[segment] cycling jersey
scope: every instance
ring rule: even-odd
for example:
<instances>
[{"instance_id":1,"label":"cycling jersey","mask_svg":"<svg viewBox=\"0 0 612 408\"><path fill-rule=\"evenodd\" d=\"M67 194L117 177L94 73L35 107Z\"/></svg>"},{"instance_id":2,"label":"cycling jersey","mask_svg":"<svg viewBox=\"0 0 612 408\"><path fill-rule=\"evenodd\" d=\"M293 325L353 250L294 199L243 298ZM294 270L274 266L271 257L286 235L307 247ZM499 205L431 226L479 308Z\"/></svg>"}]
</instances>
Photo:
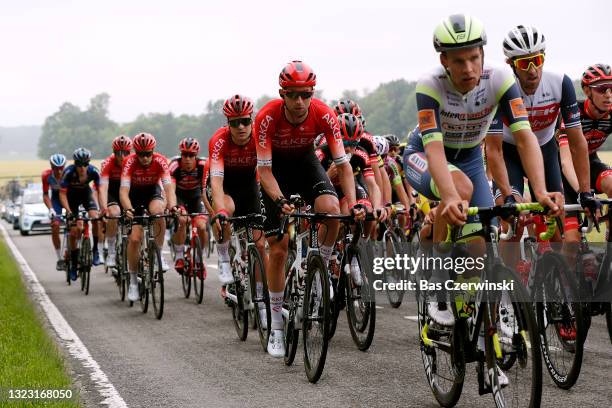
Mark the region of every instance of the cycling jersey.
<instances>
[{"instance_id":1,"label":"cycling jersey","mask_svg":"<svg viewBox=\"0 0 612 408\"><path fill-rule=\"evenodd\" d=\"M287 162L293 159L302 157L314 149L313 142L316 136L323 133L329 146L333 158L336 163L340 164L346 161L341 133L335 112L324 103L316 98L312 98L306 119L301 123L296 125L289 123L285 116L284 107L284 101L280 99L273 100L267 103L257 114L253 130L253 134L256 139L257 165L271 167L273 159Z\"/></svg>"},{"instance_id":2,"label":"cycling jersey","mask_svg":"<svg viewBox=\"0 0 612 408\"><path fill-rule=\"evenodd\" d=\"M349 162L353 171L353 176L357 177L361 175L365 178L375 176L369 163L370 159L366 151L358 146L350 156ZM317 157L326 171L329 169L333 161L328 144L324 144L319 146L315 152ZM337 176L333 179L331 179L332 183L335 187L340 186L340 181Z\"/></svg>"},{"instance_id":3,"label":"cycling jersey","mask_svg":"<svg viewBox=\"0 0 612 408\"><path fill-rule=\"evenodd\" d=\"M427 76L419 80L416 89L419 128L422 135L422 144L426 145L433 141L442 141L445 147L456 149L463 149L479 146L486 134L499 106L502 116L512 132L522 129L529 129L528 115L512 73L502 69L484 66L478 85L464 96L456 90L444 68L440 67Z\"/></svg>"},{"instance_id":4,"label":"cycling jersey","mask_svg":"<svg viewBox=\"0 0 612 408\"><path fill-rule=\"evenodd\" d=\"M108 190L107 205L119 205L119 191L122 168L122 166L116 164L116 158L114 153L102 161L101 167L100 184L104 185L108 184Z\"/></svg>"},{"instance_id":5,"label":"cycling jersey","mask_svg":"<svg viewBox=\"0 0 612 408\"><path fill-rule=\"evenodd\" d=\"M81 205L87 210L97 210L97 205L93 197L92 191L89 184L93 181L95 189L99 187L100 177L98 169L92 165L88 165L85 178L81 179L77 171L77 167L73 164L65 169L62 177L61 186L61 191L66 193L70 211L76 213Z\"/></svg>"},{"instance_id":6,"label":"cycling jersey","mask_svg":"<svg viewBox=\"0 0 612 408\"><path fill-rule=\"evenodd\" d=\"M126 187L142 188L157 185L160 181L163 185L171 182L167 160L164 156L158 153L154 153L149 166L145 167L141 165L136 154L134 153L124 159L124 162L121 177L121 186Z\"/></svg>"},{"instance_id":7,"label":"cycling jersey","mask_svg":"<svg viewBox=\"0 0 612 408\"><path fill-rule=\"evenodd\" d=\"M369 157L369 163L371 167L377 165L379 157L377 151L376 147L373 140L373 136L367 132L363 132L363 133L358 144L361 147L368 153Z\"/></svg>"},{"instance_id":8,"label":"cycling jersey","mask_svg":"<svg viewBox=\"0 0 612 408\"><path fill-rule=\"evenodd\" d=\"M402 183L402 177L400 169L396 161L393 157L386 155L383 160L385 170L387 173L392 186L401 185Z\"/></svg>"},{"instance_id":9,"label":"cycling jersey","mask_svg":"<svg viewBox=\"0 0 612 408\"><path fill-rule=\"evenodd\" d=\"M245 145L240 146L232 141L229 127L225 126L217 130L209 142L210 172L213 177L223 177L226 172L232 174L237 173L247 175L255 175L257 163L257 155L255 138L251 137Z\"/></svg>"},{"instance_id":10,"label":"cycling jersey","mask_svg":"<svg viewBox=\"0 0 612 408\"><path fill-rule=\"evenodd\" d=\"M56 179L52 169L45 169L41 175L43 195L47 196L50 188L51 190L51 199L58 199L61 186L60 184L61 180Z\"/></svg>"},{"instance_id":11,"label":"cycling jersey","mask_svg":"<svg viewBox=\"0 0 612 408\"><path fill-rule=\"evenodd\" d=\"M578 101L578 106L580 113L580 117L583 133L587 141L589 155L594 154L604 143L609 135L612 134L612 114L608 113L603 119L595 119L590 116L588 112L588 108L591 103L588 99L583 101ZM561 126L560 142L567 138L563 130L567 127L564 120Z\"/></svg>"},{"instance_id":12,"label":"cycling jersey","mask_svg":"<svg viewBox=\"0 0 612 408\"><path fill-rule=\"evenodd\" d=\"M184 193L200 196L205 184L205 170L206 162L204 159L198 158L194 167L192 170L185 170L181 165L181 157L178 156L171 159L169 166L169 172L172 183L176 185L176 191L177 195Z\"/></svg>"},{"instance_id":13,"label":"cycling jersey","mask_svg":"<svg viewBox=\"0 0 612 408\"><path fill-rule=\"evenodd\" d=\"M553 139L559 114L560 113L567 128L580 127L580 114L572 81L567 75L560 75L543 71L539 86L533 95L527 95L522 88L518 87L528 112L531 128L538 140L541 147ZM510 129L498 112L489 129L490 134L503 135L504 142L516 145Z\"/></svg>"}]
</instances>

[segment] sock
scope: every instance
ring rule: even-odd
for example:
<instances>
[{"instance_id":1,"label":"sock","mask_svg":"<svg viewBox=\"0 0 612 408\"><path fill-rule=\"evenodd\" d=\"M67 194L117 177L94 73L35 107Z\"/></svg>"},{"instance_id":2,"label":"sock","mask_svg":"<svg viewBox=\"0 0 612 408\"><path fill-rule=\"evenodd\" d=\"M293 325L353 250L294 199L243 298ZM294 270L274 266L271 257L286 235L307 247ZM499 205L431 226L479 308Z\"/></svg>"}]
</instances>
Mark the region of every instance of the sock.
<instances>
[{"instance_id":1,"label":"sock","mask_svg":"<svg viewBox=\"0 0 612 408\"><path fill-rule=\"evenodd\" d=\"M111 254L115 254L116 250L116 237L109 237L108 239L107 237L108 253Z\"/></svg>"},{"instance_id":2,"label":"sock","mask_svg":"<svg viewBox=\"0 0 612 408\"><path fill-rule=\"evenodd\" d=\"M60 248L56 248L55 251L56 251L57 259L60 260L62 259L61 250Z\"/></svg>"},{"instance_id":3,"label":"sock","mask_svg":"<svg viewBox=\"0 0 612 408\"><path fill-rule=\"evenodd\" d=\"M273 330L283 330L284 327L282 313L282 308L284 297L284 292L270 292L270 297L271 319L272 319L271 328Z\"/></svg>"},{"instance_id":4,"label":"sock","mask_svg":"<svg viewBox=\"0 0 612 408\"><path fill-rule=\"evenodd\" d=\"M73 267L75 270L78 263L78 257L79 251L78 249L76 250L71 250L71 259Z\"/></svg>"},{"instance_id":5,"label":"sock","mask_svg":"<svg viewBox=\"0 0 612 408\"><path fill-rule=\"evenodd\" d=\"M256 282L256 295L257 297L261 297L263 294L263 283L261 282Z\"/></svg>"},{"instance_id":6,"label":"sock","mask_svg":"<svg viewBox=\"0 0 612 408\"><path fill-rule=\"evenodd\" d=\"M99 254L103 254L104 248L104 243L102 242L98 242L97 247L98 252Z\"/></svg>"},{"instance_id":7,"label":"sock","mask_svg":"<svg viewBox=\"0 0 612 408\"><path fill-rule=\"evenodd\" d=\"M321 245L320 249L320 253L324 261L325 265L327 265L328 264L332 254L333 248L332 246L322 245Z\"/></svg>"},{"instance_id":8,"label":"sock","mask_svg":"<svg viewBox=\"0 0 612 408\"><path fill-rule=\"evenodd\" d=\"M218 255L221 262L228 262L230 261L229 252L229 240L222 243L218 243L217 246Z\"/></svg>"},{"instance_id":9,"label":"sock","mask_svg":"<svg viewBox=\"0 0 612 408\"><path fill-rule=\"evenodd\" d=\"M93 238L93 244L94 252L97 252L98 250L98 238L99 237L95 236Z\"/></svg>"},{"instance_id":10,"label":"sock","mask_svg":"<svg viewBox=\"0 0 612 408\"><path fill-rule=\"evenodd\" d=\"M184 249L184 245L178 244L174 244L174 247L176 255L176 259L183 259L184 257L183 253Z\"/></svg>"},{"instance_id":11,"label":"sock","mask_svg":"<svg viewBox=\"0 0 612 408\"><path fill-rule=\"evenodd\" d=\"M137 284L137 273L135 272L129 272L130 278L130 284Z\"/></svg>"}]
</instances>

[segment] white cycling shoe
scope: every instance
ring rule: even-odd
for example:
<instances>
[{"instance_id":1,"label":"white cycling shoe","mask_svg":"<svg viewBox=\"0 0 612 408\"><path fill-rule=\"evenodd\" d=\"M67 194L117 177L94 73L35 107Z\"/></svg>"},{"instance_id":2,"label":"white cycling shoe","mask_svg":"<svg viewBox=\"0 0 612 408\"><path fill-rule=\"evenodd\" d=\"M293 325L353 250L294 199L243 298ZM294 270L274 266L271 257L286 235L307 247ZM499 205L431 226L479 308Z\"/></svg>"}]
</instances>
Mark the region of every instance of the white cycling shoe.
<instances>
[{"instance_id":1,"label":"white cycling shoe","mask_svg":"<svg viewBox=\"0 0 612 408\"><path fill-rule=\"evenodd\" d=\"M267 350L270 355L275 358L280 358L284 357L285 353L284 338L284 330L273 330L270 334L268 343Z\"/></svg>"},{"instance_id":2,"label":"white cycling shoe","mask_svg":"<svg viewBox=\"0 0 612 408\"><path fill-rule=\"evenodd\" d=\"M502 387L506 387L509 383L509 381L507 377L503 371L498 367L500 366L496 366L496 367L498 378L499 385ZM490 388L490 378L487 372L484 377L485 385L488 388Z\"/></svg>"},{"instance_id":3,"label":"white cycling shoe","mask_svg":"<svg viewBox=\"0 0 612 408\"><path fill-rule=\"evenodd\" d=\"M169 270L170 268L164 257L165 256L161 256L161 268L163 272L165 272Z\"/></svg>"},{"instance_id":4,"label":"white cycling shoe","mask_svg":"<svg viewBox=\"0 0 612 408\"><path fill-rule=\"evenodd\" d=\"M439 304L438 302L430 301L427 306L429 315L434 322L442 326L450 327L454 326L455 320L453 314L449 308L448 303L446 310L440 310Z\"/></svg>"},{"instance_id":5,"label":"white cycling shoe","mask_svg":"<svg viewBox=\"0 0 612 408\"><path fill-rule=\"evenodd\" d=\"M229 262L220 262L219 265L219 279L223 285L226 285L230 284L234 282L234 278L232 273L231 266Z\"/></svg>"},{"instance_id":6,"label":"white cycling shoe","mask_svg":"<svg viewBox=\"0 0 612 408\"><path fill-rule=\"evenodd\" d=\"M358 259L354 256L351 260L350 267L350 271L352 279L354 284L359 287L362 286L363 282L361 274L360 265L359 267Z\"/></svg>"},{"instance_id":7,"label":"white cycling shoe","mask_svg":"<svg viewBox=\"0 0 612 408\"><path fill-rule=\"evenodd\" d=\"M106 266L110 268L116 267L116 254L114 253L108 253L106 260Z\"/></svg>"},{"instance_id":8,"label":"white cycling shoe","mask_svg":"<svg viewBox=\"0 0 612 408\"><path fill-rule=\"evenodd\" d=\"M128 292L128 300L133 301L138 301L139 299L139 294L138 285L139 284L135 283L134 284L130 283L129 285Z\"/></svg>"}]
</instances>

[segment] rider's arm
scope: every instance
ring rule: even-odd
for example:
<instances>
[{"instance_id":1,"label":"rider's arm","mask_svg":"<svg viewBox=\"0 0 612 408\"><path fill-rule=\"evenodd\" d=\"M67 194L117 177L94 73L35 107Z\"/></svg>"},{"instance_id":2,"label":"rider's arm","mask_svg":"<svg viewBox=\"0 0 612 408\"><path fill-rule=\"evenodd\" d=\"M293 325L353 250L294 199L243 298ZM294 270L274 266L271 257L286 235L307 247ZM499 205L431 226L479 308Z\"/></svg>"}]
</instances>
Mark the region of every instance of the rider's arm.
<instances>
[{"instance_id":1,"label":"rider's arm","mask_svg":"<svg viewBox=\"0 0 612 408\"><path fill-rule=\"evenodd\" d=\"M356 203L355 185L354 182L353 171L347 159L341 162L335 160L336 166L338 173L338 177L343 192L348 201L349 208Z\"/></svg>"},{"instance_id":2,"label":"rider's arm","mask_svg":"<svg viewBox=\"0 0 612 408\"><path fill-rule=\"evenodd\" d=\"M131 177L132 169L134 164L135 158L134 156L129 156L125 161L122 168L119 193L119 198L121 206L124 210L133 209L133 207L129 195L131 183Z\"/></svg>"},{"instance_id":3,"label":"rider's arm","mask_svg":"<svg viewBox=\"0 0 612 408\"><path fill-rule=\"evenodd\" d=\"M109 173L109 168L111 164L111 160L106 160L101 164L100 184L98 191L100 208L102 210L106 210L108 203L108 195Z\"/></svg>"},{"instance_id":4,"label":"rider's arm","mask_svg":"<svg viewBox=\"0 0 612 408\"><path fill-rule=\"evenodd\" d=\"M165 193L166 201L166 208L170 209L174 208L177 204L175 189L175 184L172 183L168 165L166 158L162 156L158 156L156 159L158 162L161 169L160 179L163 189Z\"/></svg>"},{"instance_id":5,"label":"rider's arm","mask_svg":"<svg viewBox=\"0 0 612 408\"><path fill-rule=\"evenodd\" d=\"M44 171L41 177L42 179L42 191L43 201L45 205L48 209L52 209L52 204L48 194L49 187L48 180L48 174Z\"/></svg>"},{"instance_id":6,"label":"rider's arm","mask_svg":"<svg viewBox=\"0 0 612 408\"><path fill-rule=\"evenodd\" d=\"M378 186L373 176L368 177L364 177L364 181L368 190L369 198L372 205L374 209L380 208L383 206L381 200L381 194Z\"/></svg>"},{"instance_id":7,"label":"rider's arm","mask_svg":"<svg viewBox=\"0 0 612 408\"><path fill-rule=\"evenodd\" d=\"M406 209L410 208L410 202L408 198L407 194L403 186L400 172L398 166L394 160L389 160L388 163L394 176L391 182L392 186L404 208Z\"/></svg>"},{"instance_id":8,"label":"rider's arm","mask_svg":"<svg viewBox=\"0 0 612 408\"><path fill-rule=\"evenodd\" d=\"M71 213L67 197L67 190L63 188L62 188L59 195L61 206L65 209L67 214L69 214Z\"/></svg>"},{"instance_id":9,"label":"rider's arm","mask_svg":"<svg viewBox=\"0 0 612 408\"><path fill-rule=\"evenodd\" d=\"M284 196L272 172L272 135L275 131L275 123L272 117L267 114L262 108L257 114L253 128L253 136L256 140L257 168L260 178L260 182L261 186L268 196L274 201ZM262 127L262 123L266 125Z\"/></svg>"},{"instance_id":10,"label":"rider's arm","mask_svg":"<svg viewBox=\"0 0 612 408\"><path fill-rule=\"evenodd\" d=\"M578 180L574 166L570 149L568 142L564 135L561 135L559 141L559 152L562 172L566 179L574 190L577 192L579 191L579 185Z\"/></svg>"},{"instance_id":11,"label":"rider's arm","mask_svg":"<svg viewBox=\"0 0 612 408\"><path fill-rule=\"evenodd\" d=\"M512 192L506 167L502 147L503 139L500 135L490 132L487 134L485 146L487 161L487 166L490 170L494 181L497 187L500 190L503 197L511 196Z\"/></svg>"},{"instance_id":12,"label":"rider's arm","mask_svg":"<svg viewBox=\"0 0 612 408\"><path fill-rule=\"evenodd\" d=\"M579 192L591 192L590 177L590 167L588 155L588 147L586 139L583 135L580 118L580 112L577 104L575 92L571 79L566 75L564 75L562 85L561 110L561 114L571 153L578 180L579 188Z\"/></svg>"},{"instance_id":13,"label":"rider's arm","mask_svg":"<svg viewBox=\"0 0 612 408\"><path fill-rule=\"evenodd\" d=\"M211 189L212 207L215 213L224 208L225 203L224 196L224 190L223 186L224 178L224 154L225 150L224 147L227 143L215 143L216 138L214 135L209 144L210 177Z\"/></svg>"},{"instance_id":14,"label":"rider's arm","mask_svg":"<svg viewBox=\"0 0 612 408\"><path fill-rule=\"evenodd\" d=\"M391 204L392 198L392 188L390 180L388 175L386 171L380 169L384 169L384 163L383 165L382 160L379 155L377 160L376 167L378 167L381 178L382 186L381 192L382 194L383 205Z\"/></svg>"}]
</instances>

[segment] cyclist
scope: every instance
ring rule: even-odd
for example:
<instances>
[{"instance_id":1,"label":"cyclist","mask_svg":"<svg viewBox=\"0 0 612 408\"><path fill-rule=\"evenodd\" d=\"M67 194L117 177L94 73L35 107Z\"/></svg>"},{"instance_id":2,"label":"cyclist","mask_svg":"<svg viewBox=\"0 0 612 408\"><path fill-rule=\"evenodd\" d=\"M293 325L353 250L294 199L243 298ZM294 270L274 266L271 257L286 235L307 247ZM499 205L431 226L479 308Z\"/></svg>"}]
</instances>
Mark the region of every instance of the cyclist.
<instances>
[{"instance_id":1,"label":"cyclist","mask_svg":"<svg viewBox=\"0 0 612 408\"><path fill-rule=\"evenodd\" d=\"M537 28L519 25L508 32L503 42L504 53L518 83L522 99L525 103L531 128L538 140L544 163L546 187L548 191L562 192L561 170L559 165L557 141L554 136L559 115L563 118L572 148L572 154L579 170L580 178L580 189L586 206L587 197L594 203L590 187L589 171L587 155L587 144L582 133L580 122L580 114L572 81L567 75L559 75L543 70L546 42L544 35ZM522 202L524 190L524 178L526 174L517 149L517 145L509 126L497 115L490 128L486 144L487 162L493 174L497 175L496 184L499 188L496 194L500 201L506 200ZM515 254L517 257L505 257L509 265L514 265L518 258L518 253L508 245L504 245L506 255ZM536 233L546 231L545 223L537 223ZM516 231L516 241L522 236L522 229ZM560 233L555 240L560 241Z\"/></svg>"},{"instance_id":2,"label":"cyclist","mask_svg":"<svg viewBox=\"0 0 612 408\"><path fill-rule=\"evenodd\" d=\"M131 220L134 216L143 214L143 209L147 209L150 215L161 215L164 211L164 207L176 213L176 197L172 188L168 165L166 157L154 151L157 142L153 135L146 133L140 133L133 138L133 147L135 152L125 159L122 169L119 198L126 217ZM137 280L137 271L140 253L140 247L143 236L142 225L133 225L129 238L127 252L130 281L128 292L128 299L132 301L138 300L139 296ZM155 236L155 241L160 249L163 244L165 221L162 217L155 222L152 232ZM162 271L167 271L168 267L162 255ZM161 185L165 194L164 198Z\"/></svg>"},{"instance_id":3,"label":"cyclist","mask_svg":"<svg viewBox=\"0 0 612 408\"><path fill-rule=\"evenodd\" d=\"M595 64L588 67L582 75L581 84L586 100L577 102L580 110L582 129L588 145L588 154L591 186L595 188L596 193L603 193L612 198L612 167L601 161L597 153L608 137L612 132L612 68L606 64ZM584 197L584 193L576 193L576 191L583 191L579 182L582 169L578 168L568 145L569 130L565 124L565 129L560 136L559 144L561 152L561 162L563 170L565 199L570 203L580 202L584 206L583 202L590 197ZM578 231L577 214L568 214L565 220L565 242L569 244L576 250L576 243L580 241L580 235Z\"/></svg>"},{"instance_id":4,"label":"cyclist","mask_svg":"<svg viewBox=\"0 0 612 408\"><path fill-rule=\"evenodd\" d=\"M390 203L397 204L401 204L406 209L410 209L410 200L406 192L402 179L402 173L398 164L393 156L389 155L390 146L389 145L389 140L384 136L374 136L373 140L377 148L378 153L381 158L381 162L387 176L391 184L391 199ZM403 216L398 216L402 227L405 225L405 217Z\"/></svg>"},{"instance_id":5,"label":"cyclist","mask_svg":"<svg viewBox=\"0 0 612 408\"><path fill-rule=\"evenodd\" d=\"M353 209L356 204L354 181L348 160L344 152L341 134L334 111L318 99L313 98L316 75L308 65L300 61L294 61L287 64L279 75L280 99L270 101L257 113L254 129L256 140L257 161L266 216L264 227L270 248L267 273L272 317L268 351L273 357L284 357L282 305L284 294L284 268L287 257L288 239L286 234L278 241L281 214L289 214L292 210L286 197L297 192L308 201L313 202L315 211L338 214L340 209L336 193L324 170L314 154L313 141L318 134L324 133L339 174L340 184L347 199L349 208ZM327 265L339 230L339 224L336 220L326 222L327 232L321 241L320 253ZM359 209L357 215L363 217L363 210Z\"/></svg>"},{"instance_id":6,"label":"cyclist","mask_svg":"<svg viewBox=\"0 0 612 408\"><path fill-rule=\"evenodd\" d=\"M77 214L79 210L79 206L82 206L88 213L89 218L98 218L98 206L97 206L100 177L98 169L90 164L91 154L89 150L81 147L76 149L73 154L74 164L70 165L64 170L61 183L61 188L59 196L63 208L65 209L67 218L70 218L73 214ZM84 222L80 221L70 227L69 245L71 258L71 268L69 272L70 277L73 281L77 279L77 267L79 251L77 243L80 238L84 228ZM100 265L99 253L97 247L98 241L98 233L101 228L98 228L98 222L92 222L94 243L93 248L93 265ZM95 191L90 188L90 182L94 183Z\"/></svg>"},{"instance_id":7,"label":"cyclist","mask_svg":"<svg viewBox=\"0 0 612 408\"><path fill-rule=\"evenodd\" d=\"M221 221L227 217L261 213L259 186L256 169L257 164L256 143L252 133L252 115L254 107L252 101L244 96L237 94L224 101L223 112L229 124L218 129L209 142L210 180L210 201L215 213L217 234L220 230ZM222 284L226 285L234 281L230 265L229 250L230 225L225 223L223 232L224 242L217 242L217 250L220 263L219 276ZM253 229L255 244L262 258L265 270L268 261L263 236L263 224ZM256 284L258 296L262 296L263 284L260 279ZM258 310L263 323L267 318L265 307Z\"/></svg>"},{"instance_id":8,"label":"cyclist","mask_svg":"<svg viewBox=\"0 0 612 408\"><path fill-rule=\"evenodd\" d=\"M184 215L188 213L204 213L204 205L201 198L205 183L205 160L198 158L201 146L195 138L184 138L179 144L180 156L172 159L169 166L169 170L178 205L181 209L181 214L176 231L172 238L175 254L175 268L179 275L183 273L185 265L183 249L186 241L188 217ZM208 242L206 224L208 218L204 215L197 215L194 219L201 245Z\"/></svg>"},{"instance_id":9,"label":"cyclist","mask_svg":"<svg viewBox=\"0 0 612 408\"><path fill-rule=\"evenodd\" d=\"M536 199L544 206L551 208L553 216L560 214L560 205L553 202L562 203L562 196L558 193L547 193L544 182L542 157L535 136L531 131L526 111L517 86L511 73L483 65L486 36L483 26L477 19L464 15L450 15L434 31L434 49L439 52L442 66L419 81L416 92L419 129L414 131L404 153L404 163L410 185L427 198L440 201L434 225L434 242L444 241L447 235L447 224L464 225L464 233L482 229L477 219L472 217L468 220L466 212L469 204L475 206L493 206L493 198L484 169L481 144L497 109L510 128L534 190ZM428 303L428 313L437 324L448 326L454 325L454 318L446 303L446 294L440 290L436 294L438 301ZM443 283L448 279L446 271L435 269L432 274L432 283ZM440 258L450 256L449 251L435 244L433 256Z\"/></svg>"},{"instance_id":10,"label":"cyclist","mask_svg":"<svg viewBox=\"0 0 612 408\"><path fill-rule=\"evenodd\" d=\"M369 212L376 211L380 222L384 222L388 213L382 203L380 191L375 181L368 154L363 148L359 147L359 142L363 132L361 121L351 113L345 113L338 116L338 122L340 126L345 152L348 156L355 180L357 202L363 204ZM338 194L341 212L345 215L349 213L348 204L340 186L337 169L332 158L328 144L322 143L315 152ZM356 256L352 261L350 267L351 274L354 284L358 286L362 286L362 276ZM367 237L375 226L375 222L368 222L365 233Z\"/></svg>"},{"instance_id":11,"label":"cyclist","mask_svg":"<svg viewBox=\"0 0 612 408\"><path fill-rule=\"evenodd\" d=\"M66 160L65 156L61 154L54 154L49 158L51 168L44 171L41 176L42 182L43 202L49 210L49 216L51 220L52 232L52 240L56 253L57 257L56 270L64 270L64 260L61 251L60 226L62 211L62 205L59 198L59 194L61 188L60 184ZM49 189L51 189L51 197L49 197Z\"/></svg>"},{"instance_id":12,"label":"cyclist","mask_svg":"<svg viewBox=\"0 0 612 408\"><path fill-rule=\"evenodd\" d=\"M113 217L118 217L121 213L121 206L119 198L119 194L122 166L125 159L130 153L132 148L132 140L123 134L114 138L112 142L113 153L102 162L101 170L99 196L101 214ZM116 266L116 240L118 225L117 219L110 219L106 221L106 228L105 235L108 251L108 255L105 261L108 267L112 268Z\"/></svg>"}]
</instances>

